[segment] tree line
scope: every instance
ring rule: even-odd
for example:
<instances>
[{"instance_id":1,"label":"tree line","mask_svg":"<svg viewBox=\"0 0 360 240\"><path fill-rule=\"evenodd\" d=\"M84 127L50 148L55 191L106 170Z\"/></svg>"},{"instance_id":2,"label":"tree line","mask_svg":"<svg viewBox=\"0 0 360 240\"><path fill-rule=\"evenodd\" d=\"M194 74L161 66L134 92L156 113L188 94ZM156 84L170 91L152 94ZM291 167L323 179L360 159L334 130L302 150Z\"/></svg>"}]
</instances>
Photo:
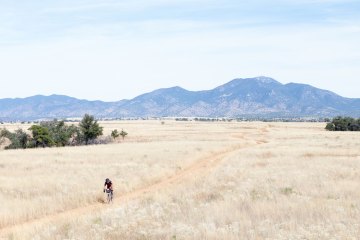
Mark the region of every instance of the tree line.
<instances>
[{"instance_id":1,"label":"tree line","mask_svg":"<svg viewBox=\"0 0 360 240\"><path fill-rule=\"evenodd\" d=\"M22 129L19 129L12 132L4 128L0 132L0 139L7 138L11 143L4 149L21 149L43 147L60 147L67 146L86 145L94 143L97 138L103 134L103 129L95 119L94 116L86 114L85 115L77 126L73 124L68 125L62 120L56 120L41 122L37 125L33 125L29 128L30 134ZM116 129L111 132L111 136L114 140L121 135L124 139L127 134L123 129L120 133Z\"/></svg>"},{"instance_id":2,"label":"tree line","mask_svg":"<svg viewBox=\"0 0 360 240\"><path fill-rule=\"evenodd\" d=\"M331 122L327 123L325 129L329 131L360 131L360 118L358 119L353 118L349 117L342 117L341 116L333 118Z\"/></svg>"}]
</instances>

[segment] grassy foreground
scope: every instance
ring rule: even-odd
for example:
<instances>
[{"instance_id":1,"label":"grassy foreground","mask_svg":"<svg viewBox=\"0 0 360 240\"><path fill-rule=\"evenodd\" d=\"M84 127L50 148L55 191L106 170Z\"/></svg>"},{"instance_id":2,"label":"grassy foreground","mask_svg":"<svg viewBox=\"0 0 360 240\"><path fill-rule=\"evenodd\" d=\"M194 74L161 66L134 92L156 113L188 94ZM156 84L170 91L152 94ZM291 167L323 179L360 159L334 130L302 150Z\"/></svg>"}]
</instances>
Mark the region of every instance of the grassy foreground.
<instances>
[{"instance_id":1,"label":"grassy foreground","mask_svg":"<svg viewBox=\"0 0 360 240\"><path fill-rule=\"evenodd\" d=\"M360 234L360 134L353 132L326 132L322 123L211 123L166 121L164 125L157 121L131 121L127 122L102 122L106 134L110 134L111 130L124 128L129 134L128 138L113 144L81 147L0 151L0 239L89 239L329 239L356 239ZM114 181L116 200L111 206L103 204L102 183L107 176ZM10 129L18 126L5 126Z\"/></svg>"}]
</instances>

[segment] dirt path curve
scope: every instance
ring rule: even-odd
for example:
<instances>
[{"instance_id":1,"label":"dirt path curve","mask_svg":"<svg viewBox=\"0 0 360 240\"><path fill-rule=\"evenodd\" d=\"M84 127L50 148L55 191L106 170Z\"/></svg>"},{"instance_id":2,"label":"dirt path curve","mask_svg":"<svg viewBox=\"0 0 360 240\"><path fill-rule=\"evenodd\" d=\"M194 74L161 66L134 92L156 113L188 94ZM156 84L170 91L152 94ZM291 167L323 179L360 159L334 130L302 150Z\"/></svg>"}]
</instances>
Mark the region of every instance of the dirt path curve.
<instances>
[{"instance_id":1,"label":"dirt path curve","mask_svg":"<svg viewBox=\"0 0 360 240\"><path fill-rule=\"evenodd\" d=\"M98 203L79 208L72 209L38 218L14 225L3 227L5 228L0 229L0 239L2 237L9 236L12 232L19 231L24 228L31 228L45 224L59 221L59 220L72 218L91 212L108 208L115 208L134 199L140 198L165 188L189 181L195 177L197 177L207 173L213 169L227 157L245 148L258 146L259 142L257 144L251 143L236 144L201 158L191 165L177 172L173 175L165 178L155 183L124 194L119 197L114 199L114 203L109 205Z\"/></svg>"}]
</instances>

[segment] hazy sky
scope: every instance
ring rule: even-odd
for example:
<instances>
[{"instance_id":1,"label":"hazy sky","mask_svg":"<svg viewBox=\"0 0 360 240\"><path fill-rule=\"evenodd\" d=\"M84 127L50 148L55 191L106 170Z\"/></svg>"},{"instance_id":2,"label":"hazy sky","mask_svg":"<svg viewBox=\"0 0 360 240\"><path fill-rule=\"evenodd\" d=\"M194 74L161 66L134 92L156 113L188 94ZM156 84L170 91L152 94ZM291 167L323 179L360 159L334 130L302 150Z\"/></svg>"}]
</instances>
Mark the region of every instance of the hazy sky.
<instances>
[{"instance_id":1,"label":"hazy sky","mask_svg":"<svg viewBox=\"0 0 360 240\"><path fill-rule=\"evenodd\" d=\"M250 1L230 0L33 0L18 0L14 1L0 0L0 98L11 97L23 97L39 94L63 94L86 99L117 100L134 97L139 94L163 87L180 86L190 90L210 89L236 78L260 76L270 76L283 83L294 82L305 83L330 90L347 97L360 97L360 0L254 0Z\"/></svg>"}]
</instances>

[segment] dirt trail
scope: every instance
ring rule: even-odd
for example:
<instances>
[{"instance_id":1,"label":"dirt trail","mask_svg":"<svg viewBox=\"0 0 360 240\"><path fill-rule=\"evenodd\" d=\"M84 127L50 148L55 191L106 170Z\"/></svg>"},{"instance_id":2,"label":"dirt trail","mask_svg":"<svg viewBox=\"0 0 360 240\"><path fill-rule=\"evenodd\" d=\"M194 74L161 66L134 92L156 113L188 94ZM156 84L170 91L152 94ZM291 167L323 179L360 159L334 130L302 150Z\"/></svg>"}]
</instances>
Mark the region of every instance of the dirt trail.
<instances>
[{"instance_id":1,"label":"dirt trail","mask_svg":"<svg viewBox=\"0 0 360 240\"><path fill-rule=\"evenodd\" d=\"M222 150L201 158L193 164L175 173L174 175L166 177L159 181L148 186L140 188L131 192L126 193L114 199L114 203L109 205L101 203L97 203L83 207L67 210L63 212L56 213L14 225L3 227L5 228L0 229L0 239L14 232L23 228L31 228L45 224L59 221L59 220L72 218L91 212L108 208L115 208L124 204L125 203L135 199L143 197L147 194L153 193L162 189L176 185L181 183L190 181L194 178L207 173L216 167L222 160L238 151L246 148L255 146L262 143L257 142L257 144L246 143L233 145Z\"/></svg>"}]
</instances>

